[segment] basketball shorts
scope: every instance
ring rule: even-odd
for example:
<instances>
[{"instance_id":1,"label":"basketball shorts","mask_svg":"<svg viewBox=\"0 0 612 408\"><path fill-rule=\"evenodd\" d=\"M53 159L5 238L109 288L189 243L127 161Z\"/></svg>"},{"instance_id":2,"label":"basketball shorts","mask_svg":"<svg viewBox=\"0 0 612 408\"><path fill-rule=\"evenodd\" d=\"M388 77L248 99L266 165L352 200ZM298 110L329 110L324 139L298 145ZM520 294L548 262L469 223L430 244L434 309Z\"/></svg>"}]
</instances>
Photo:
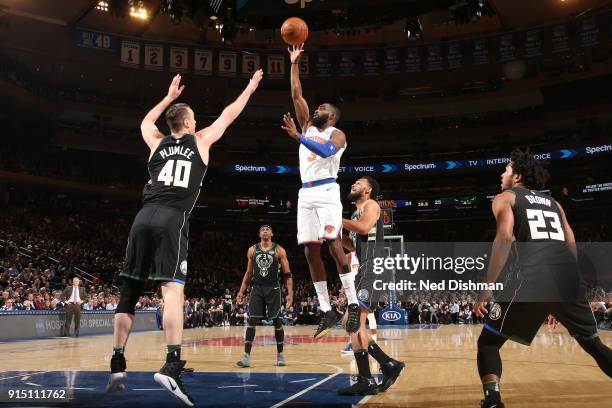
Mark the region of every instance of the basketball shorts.
<instances>
[{"instance_id":1,"label":"basketball shorts","mask_svg":"<svg viewBox=\"0 0 612 408\"><path fill-rule=\"evenodd\" d=\"M584 286L581 282L575 265L563 265L554 265L523 266L512 269L502 291L494 295L497 302L492 307L485 320L485 328L501 336L525 345L530 344L548 315L552 315L565 326L571 335L577 337L590 337L597 334L596 322L590 307L586 300L586 291Z\"/></svg>"},{"instance_id":2,"label":"basketball shorts","mask_svg":"<svg viewBox=\"0 0 612 408\"><path fill-rule=\"evenodd\" d=\"M313 187L300 189L298 197L297 226L297 236L298 244L317 242L329 239L336 239L341 237L342 227L342 205L340 197L340 186L336 183L331 183Z\"/></svg>"},{"instance_id":3,"label":"basketball shorts","mask_svg":"<svg viewBox=\"0 0 612 408\"><path fill-rule=\"evenodd\" d=\"M282 300L280 284L277 286L272 286L256 285L252 286L248 306L248 316L253 318L270 319L278 318L281 311L281 302Z\"/></svg>"},{"instance_id":4,"label":"basketball shorts","mask_svg":"<svg viewBox=\"0 0 612 408\"><path fill-rule=\"evenodd\" d=\"M374 281L381 278L375 274L373 270L373 260L367 260L359 265L358 272L355 278L355 287L358 301L361 307L371 312L376 306L382 293L381 291L374 290Z\"/></svg>"},{"instance_id":5,"label":"basketball shorts","mask_svg":"<svg viewBox=\"0 0 612 408\"><path fill-rule=\"evenodd\" d=\"M584 337L588 338L597 335L596 322L590 307L586 300L582 301L553 303L542 302L538 303L503 302L494 304L487 315L484 326L487 329L501 336L525 345L530 345L541 326L549 314L553 315L560 323L564 325L571 335L575 337Z\"/></svg>"},{"instance_id":6,"label":"basketball shorts","mask_svg":"<svg viewBox=\"0 0 612 408\"><path fill-rule=\"evenodd\" d=\"M139 211L134 220L129 234L123 270L119 276L145 281L146 280L185 283L187 276L188 232L189 228L188 213L172 208L163 206L145 206Z\"/></svg>"}]
</instances>

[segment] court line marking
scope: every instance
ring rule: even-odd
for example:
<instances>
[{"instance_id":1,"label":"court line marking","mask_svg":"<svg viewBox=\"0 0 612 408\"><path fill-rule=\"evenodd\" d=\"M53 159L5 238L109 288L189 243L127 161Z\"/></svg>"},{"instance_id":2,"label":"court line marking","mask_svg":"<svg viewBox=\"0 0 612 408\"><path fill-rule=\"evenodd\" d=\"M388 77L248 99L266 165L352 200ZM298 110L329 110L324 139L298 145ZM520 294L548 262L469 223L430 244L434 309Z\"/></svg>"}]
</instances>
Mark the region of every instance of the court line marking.
<instances>
[{"instance_id":1,"label":"court line marking","mask_svg":"<svg viewBox=\"0 0 612 408\"><path fill-rule=\"evenodd\" d=\"M258 391L257 390L253 392L258 393L272 393L272 391L260 391L262 390Z\"/></svg>"},{"instance_id":2,"label":"court line marking","mask_svg":"<svg viewBox=\"0 0 612 408\"><path fill-rule=\"evenodd\" d=\"M100 363L95 363L97 364L84 365L76 367L71 367L55 369L43 371L26 373L27 374L21 374L13 376L0 378L0 381L16 378L33 376L34 375L43 374L52 372L56 372L75 371L81 372L83 370L79 370L79 368L100 366ZM1 374L7 371L0 371Z\"/></svg>"},{"instance_id":3,"label":"court line marking","mask_svg":"<svg viewBox=\"0 0 612 408\"><path fill-rule=\"evenodd\" d=\"M309 378L307 379L306 379L290 381L290 383L298 383L302 382L313 381L317 379L315 378Z\"/></svg>"},{"instance_id":4,"label":"court line marking","mask_svg":"<svg viewBox=\"0 0 612 408\"><path fill-rule=\"evenodd\" d=\"M237 388L254 387L258 387L258 385L252 384L245 384L241 385L221 386L216 387L220 389L231 388Z\"/></svg>"},{"instance_id":5,"label":"court line marking","mask_svg":"<svg viewBox=\"0 0 612 408\"><path fill-rule=\"evenodd\" d=\"M74 390L87 390L91 391L95 390L95 388L79 387L69 387L69 389Z\"/></svg>"},{"instance_id":6,"label":"court line marking","mask_svg":"<svg viewBox=\"0 0 612 408\"><path fill-rule=\"evenodd\" d=\"M24 384L37 387L42 387L42 385L30 382L27 382Z\"/></svg>"},{"instance_id":7,"label":"court line marking","mask_svg":"<svg viewBox=\"0 0 612 408\"><path fill-rule=\"evenodd\" d=\"M271 408L278 408L308 392L313 389L335 377L344 372L345 371L341 368L333 365L316 363L308 362L295 362L302 364L312 364L330 367L337 369L333 374L331 374L314 384L313 384L299 392L271 406Z\"/></svg>"},{"instance_id":8,"label":"court line marking","mask_svg":"<svg viewBox=\"0 0 612 408\"><path fill-rule=\"evenodd\" d=\"M136 391L165 391L165 389L161 388L149 389L151 388L136 388L131 390Z\"/></svg>"},{"instance_id":9,"label":"court line marking","mask_svg":"<svg viewBox=\"0 0 612 408\"><path fill-rule=\"evenodd\" d=\"M352 405L354 406L359 406L366 403L373 397L372 395L368 395L363 398L358 402L355 404Z\"/></svg>"}]
</instances>

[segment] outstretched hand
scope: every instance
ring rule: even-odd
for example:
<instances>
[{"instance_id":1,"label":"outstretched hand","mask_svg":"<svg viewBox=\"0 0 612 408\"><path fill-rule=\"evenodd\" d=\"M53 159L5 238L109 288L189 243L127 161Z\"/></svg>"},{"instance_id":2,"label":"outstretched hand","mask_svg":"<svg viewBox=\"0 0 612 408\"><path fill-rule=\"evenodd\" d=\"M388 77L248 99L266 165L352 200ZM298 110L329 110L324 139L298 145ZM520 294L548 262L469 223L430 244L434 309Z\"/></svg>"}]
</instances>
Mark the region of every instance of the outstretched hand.
<instances>
[{"instance_id":1,"label":"outstretched hand","mask_svg":"<svg viewBox=\"0 0 612 408\"><path fill-rule=\"evenodd\" d=\"M295 45L288 47L288 51L290 55L290 63L294 63L299 60L300 57L304 50L303 49L304 44L299 44L301 45Z\"/></svg>"},{"instance_id":2,"label":"outstretched hand","mask_svg":"<svg viewBox=\"0 0 612 408\"><path fill-rule=\"evenodd\" d=\"M247 89L251 90L251 92L254 92L257 88L259 84L263 77L263 71L262 69L258 69L253 75L248 84Z\"/></svg>"},{"instance_id":3,"label":"outstretched hand","mask_svg":"<svg viewBox=\"0 0 612 408\"><path fill-rule=\"evenodd\" d=\"M185 85L180 85L181 78L181 74L176 74L173 78L171 83L169 87L167 96L173 100L177 99L181 94L185 87Z\"/></svg>"},{"instance_id":4,"label":"outstretched hand","mask_svg":"<svg viewBox=\"0 0 612 408\"><path fill-rule=\"evenodd\" d=\"M283 125L281 125L281 128L287 132L287 134L296 140L299 140L300 134L297 130L296 124L295 123L290 113L288 111L283 117Z\"/></svg>"}]
</instances>

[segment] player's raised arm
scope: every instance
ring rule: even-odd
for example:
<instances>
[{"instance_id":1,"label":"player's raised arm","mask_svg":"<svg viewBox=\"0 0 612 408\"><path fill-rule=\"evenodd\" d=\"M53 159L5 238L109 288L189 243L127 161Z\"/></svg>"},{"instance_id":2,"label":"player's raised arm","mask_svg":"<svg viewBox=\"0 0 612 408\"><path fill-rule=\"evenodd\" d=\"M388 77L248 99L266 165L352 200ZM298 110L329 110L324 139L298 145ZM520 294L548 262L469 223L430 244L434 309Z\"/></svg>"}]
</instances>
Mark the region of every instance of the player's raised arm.
<instances>
[{"instance_id":1,"label":"player's raised arm","mask_svg":"<svg viewBox=\"0 0 612 408\"><path fill-rule=\"evenodd\" d=\"M365 203L361 216L358 220L342 219L343 228L347 229L350 231L363 235L367 234L374 226L378 220L380 216L380 207L378 203L374 200L370 200Z\"/></svg>"},{"instance_id":2,"label":"player's raised arm","mask_svg":"<svg viewBox=\"0 0 612 408\"><path fill-rule=\"evenodd\" d=\"M206 146L210 146L218 140L219 140L227 128L240 114L246 105L252 94L254 93L263 77L263 71L260 69L255 72L248 85L235 101L226 107L218 118L209 126L197 132L196 135L202 142Z\"/></svg>"},{"instance_id":3,"label":"player's raised arm","mask_svg":"<svg viewBox=\"0 0 612 408\"><path fill-rule=\"evenodd\" d=\"M247 252L247 268L244 275L239 292L237 295L237 304L244 304L244 296L247 289L249 285L253 275L253 258L254 248L252 245Z\"/></svg>"},{"instance_id":4,"label":"player's raised arm","mask_svg":"<svg viewBox=\"0 0 612 408\"><path fill-rule=\"evenodd\" d=\"M291 272L287 255L285 249L279 245L277 248L277 253L280 262L283 275L287 288L286 309L290 308L293 304L293 280Z\"/></svg>"},{"instance_id":5,"label":"player's raised arm","mask_svg":"<svg viewBox=\"0 0 612 408\"><path fill-rule=\"evenodd\" d=\"M158 129L155 123L167 108L171 105L174 100L178 98L184 89L186 85L180 85L181 76L177 73L173 78L168 90L167 96L152 109L147 113L142 122L140 127L142 136L145 142L151 150L154 150L164 136Z\"/></svg>"},{"instance_id":6,"label":"player's raised arm","mask_svg":"<svg viewBox=\"0 0 612 408\"><path fill-rule=\"evenodd\" d=\"M303 51L303 43L302 45L289 47L288 50L290 55L291 67L290 75L291 91L292 98L294 105L297 119L303 133L306 129L310 117L308 105L302 94L302 89L299 76L300 70L299 63L300 57Z\"/></svg>"}]
</instances>

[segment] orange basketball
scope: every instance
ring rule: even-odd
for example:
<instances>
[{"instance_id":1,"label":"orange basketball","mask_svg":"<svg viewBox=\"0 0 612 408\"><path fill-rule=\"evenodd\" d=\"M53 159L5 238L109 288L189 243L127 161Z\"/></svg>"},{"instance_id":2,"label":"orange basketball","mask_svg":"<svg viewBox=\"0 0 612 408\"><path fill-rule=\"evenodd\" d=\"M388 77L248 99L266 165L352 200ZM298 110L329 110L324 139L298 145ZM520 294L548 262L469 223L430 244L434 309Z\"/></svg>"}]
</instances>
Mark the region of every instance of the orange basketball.
<instances>
[{"instance_id":1,"label":"orange basketball","mask_svg":"<svg viewBox=\"0 0 612 408\"><path fill-rule=\"evenodd\" d=\"M309 30L307 25L303 19L296 17L291 17L284 21L281 27L281 36L285 42L291 45L297 45L301 44L305 42L308 36Z\"/></svg>"}]
</instances>

